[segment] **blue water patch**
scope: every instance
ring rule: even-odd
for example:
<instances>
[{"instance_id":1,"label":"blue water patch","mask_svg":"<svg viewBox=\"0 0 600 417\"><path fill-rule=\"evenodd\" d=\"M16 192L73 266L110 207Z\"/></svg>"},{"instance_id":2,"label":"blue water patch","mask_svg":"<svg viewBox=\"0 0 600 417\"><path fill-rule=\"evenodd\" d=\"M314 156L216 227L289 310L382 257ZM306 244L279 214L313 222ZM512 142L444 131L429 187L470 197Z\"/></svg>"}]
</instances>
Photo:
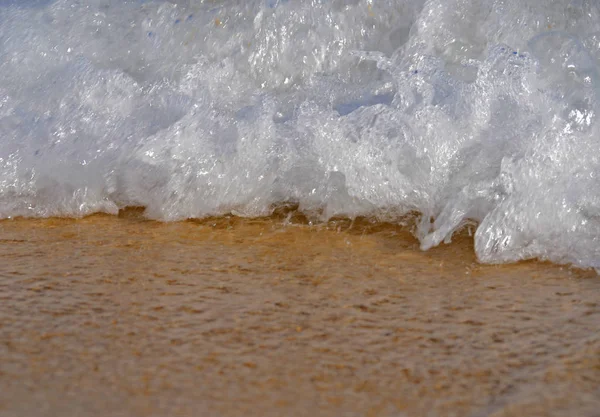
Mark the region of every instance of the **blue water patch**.
<instances>
[{"instance_id":1,"label":"blue water patch","mask_svg":"<svg viewBox=\"0 0 600 417\"><path fill-rule=\"evenodd\" d=\"M342 116L346 115L362 107L375 105L380 104L389 105L393 102L394 95L390 93L391 94L371 95L365 96L360 99L348 102L338 104L334 106L335 111L339 113Z\"/></svg>"}]
</instances>

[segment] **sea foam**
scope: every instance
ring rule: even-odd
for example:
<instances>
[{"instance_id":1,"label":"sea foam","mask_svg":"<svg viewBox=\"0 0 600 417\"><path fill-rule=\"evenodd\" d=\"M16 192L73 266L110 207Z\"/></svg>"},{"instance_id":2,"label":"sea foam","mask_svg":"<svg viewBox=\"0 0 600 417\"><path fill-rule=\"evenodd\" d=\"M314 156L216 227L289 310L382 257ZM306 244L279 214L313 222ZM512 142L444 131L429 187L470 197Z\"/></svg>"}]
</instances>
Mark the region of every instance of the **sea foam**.
<instances>
[{"instance_id":1,"label":"sea foam","mask_svg":"<svg viewBox=\"0 0 600 417\"><path fill-rule=\"evenodd\" d=\"M145 206L147 217L167 221L232 213L242 216L266 216L280 203L293 203L313 219L324 221L335 216L362 216L395 221L410 213L421 213L416 233L424 250L447 240L466 223L476 223L475 249L481 262L495 263L537 258L584 267L600 268L600 134L598 122L600 83L600 3L590 0L237 0L0 0L0 217L84 216L96 212L116 213L125 206Z\"/></svg>"}]
</instances>

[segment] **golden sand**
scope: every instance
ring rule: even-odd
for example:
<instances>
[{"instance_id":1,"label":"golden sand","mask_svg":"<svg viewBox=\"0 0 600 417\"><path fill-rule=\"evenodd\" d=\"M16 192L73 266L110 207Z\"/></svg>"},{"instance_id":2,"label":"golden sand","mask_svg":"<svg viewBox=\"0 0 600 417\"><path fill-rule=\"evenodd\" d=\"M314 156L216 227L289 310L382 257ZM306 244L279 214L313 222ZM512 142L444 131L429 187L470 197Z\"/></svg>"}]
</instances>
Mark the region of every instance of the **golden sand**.
<instances>
[{"instance_id":1,"label":"golden sand","mask_svg":"<svg viewBox=\"0 0 600 417\"><path fill-rule=\"evenodd\" d=\"M16 220L0 222L0 416L551 416L600 416L600 279L596 274L535 262L504 266L477 265L469 236L459 236L452 244L421 253L414 238L401 228L383 224L332 222L326 225L284 224L282 217L253 220L225 218L167 224L143 220L136 212L124 212L120 217L94 216L83 219Z\"/></svg>"}]
</instances>

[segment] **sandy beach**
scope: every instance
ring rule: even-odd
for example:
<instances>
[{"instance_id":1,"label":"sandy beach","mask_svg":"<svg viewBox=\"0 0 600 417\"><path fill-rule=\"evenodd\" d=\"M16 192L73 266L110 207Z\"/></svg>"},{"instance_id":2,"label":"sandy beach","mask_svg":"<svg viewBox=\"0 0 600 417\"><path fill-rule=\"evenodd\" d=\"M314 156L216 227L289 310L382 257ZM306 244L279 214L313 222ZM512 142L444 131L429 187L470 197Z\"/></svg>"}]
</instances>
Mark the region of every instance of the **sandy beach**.
<instances>
[{"instance_id":1,"label":"sandy beach","mask_svg":"<svg viewBox=\"0 0 600 417\"><path fill-rule=\"evenodd\" d=\"M4 417L39 416L571 416L600 416L600 280L595 273L537 262L495 266L477 264L467 230L450 244L423 253L407 229L389 224L341 221L315 226L281 217L247 220L233 217L173 223L145 221L137 210L114 216L97 215L82 219L6 220L0 223L0 414Z\"/></svg>"}]
</instances>

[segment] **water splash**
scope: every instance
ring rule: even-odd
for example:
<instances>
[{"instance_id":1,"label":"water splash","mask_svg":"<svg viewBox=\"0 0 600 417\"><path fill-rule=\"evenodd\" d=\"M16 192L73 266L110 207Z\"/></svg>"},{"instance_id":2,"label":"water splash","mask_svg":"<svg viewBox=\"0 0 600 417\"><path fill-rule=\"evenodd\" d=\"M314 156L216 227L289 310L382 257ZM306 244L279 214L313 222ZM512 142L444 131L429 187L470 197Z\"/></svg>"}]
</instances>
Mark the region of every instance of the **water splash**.
<instances>
[{"instance_id":1,"label":"water splash","mask_svg":"<svg viewBox=\"0 0 600 417\"><path fill-rule=\"evenodd\" d=\"M303 212L322 221L335 216L398 219L410 212L422 213L417 232L424 250L448 240L463 224L476 221L475 249L482 262L510 262L534 257L585 267L600 267L600 210L598 105L600 50L600 6L594 1L553 1L432 0L192 1L25 0L0 4L0 217L31 216L82 216L96 212L114 213L127 205L143 205L149 218L173 220L231 213L246 216L266 215L281 202L295 202Z\"/></svg>"}]
</instances>

